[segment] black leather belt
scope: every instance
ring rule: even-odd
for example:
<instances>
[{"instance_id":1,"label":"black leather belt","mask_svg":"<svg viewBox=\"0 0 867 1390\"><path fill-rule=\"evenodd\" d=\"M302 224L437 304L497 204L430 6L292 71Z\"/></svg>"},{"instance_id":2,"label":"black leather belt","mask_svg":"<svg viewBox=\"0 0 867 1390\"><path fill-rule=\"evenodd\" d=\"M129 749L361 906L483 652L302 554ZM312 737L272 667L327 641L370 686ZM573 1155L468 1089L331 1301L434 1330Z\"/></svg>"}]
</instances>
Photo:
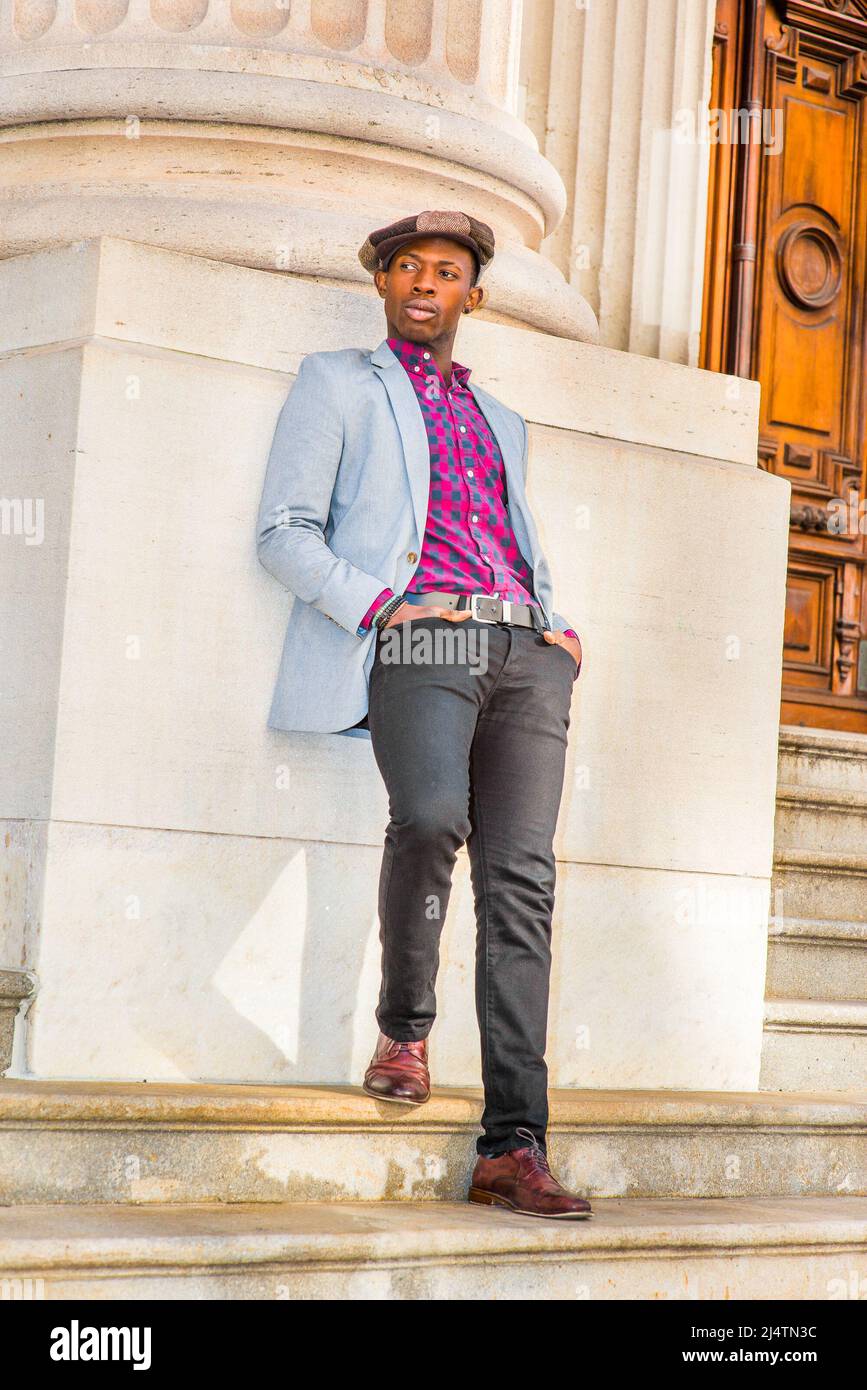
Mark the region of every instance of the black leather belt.
<instances>
[{"instance_id":1,"label":"black leather belt","mask_svg":"<svg viewBox=\"0 0 867 1390\"><path fill-rule=\"evenodd\" d=\"M536 605L519 604L481 593L453 593L441 591L404 592L405 601L418 605L433 606L463 611L469 608L473 618L483 622L505 623L532 628L542 632L547 628L540 608Z\"/></svg>"}]
</instances>

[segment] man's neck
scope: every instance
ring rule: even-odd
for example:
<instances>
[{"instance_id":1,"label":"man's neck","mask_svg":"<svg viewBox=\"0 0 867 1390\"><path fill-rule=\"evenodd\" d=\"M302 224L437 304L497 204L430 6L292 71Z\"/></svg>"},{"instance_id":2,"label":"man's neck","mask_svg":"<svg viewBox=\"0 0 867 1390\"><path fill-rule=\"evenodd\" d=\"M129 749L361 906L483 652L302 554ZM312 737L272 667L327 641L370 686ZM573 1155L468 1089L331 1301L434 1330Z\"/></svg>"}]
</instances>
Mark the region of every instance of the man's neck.
<instances>
[{"instance_id":1,"label":"man's neck","mask_svg":"<svg viewBox=\"0 0 867 1390\"><path fill-rule=\"evenodd\" d=\"M452 380L453 362L452 356L455 334L443 335L423 343L417 343L413 340L398 332L392 324L388 323L389 336L413 343L418 348L429 351L433 359L442 375L447 387L451 385Z\"/></svg>"}]
</instances>

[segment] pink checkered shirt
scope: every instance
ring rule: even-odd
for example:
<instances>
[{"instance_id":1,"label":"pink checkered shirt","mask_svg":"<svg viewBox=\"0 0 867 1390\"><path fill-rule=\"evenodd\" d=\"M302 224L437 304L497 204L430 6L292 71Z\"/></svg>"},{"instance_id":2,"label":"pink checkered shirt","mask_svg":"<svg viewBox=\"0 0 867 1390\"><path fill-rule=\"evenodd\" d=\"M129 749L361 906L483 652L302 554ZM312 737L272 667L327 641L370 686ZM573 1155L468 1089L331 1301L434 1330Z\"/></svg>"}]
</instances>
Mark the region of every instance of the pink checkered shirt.
<instances>
[{"instance_id":1,"label":"pink checkered shirt","mask_svg":"<svg viewBox=\"0 0 867 1390\"><path fill-rule=\"evenodd\" d=\"M533 595L533 575L515 540L507 508L505 475L500 448L468 385L471 369L453 361L452 382L448 387L432 355L421 345L402 338L388 338L388 345L404 366L415 389L424 420L430 451L430 483L428 515L419 564L406 592L414 593L438 589L453 592L481 592L517 603L539 606ZM375 599L360 624L359 635L366 631L375 612L395 591L385 587ZM563 635L578 636L571 628Z\"/></svg>"}]
</instances>

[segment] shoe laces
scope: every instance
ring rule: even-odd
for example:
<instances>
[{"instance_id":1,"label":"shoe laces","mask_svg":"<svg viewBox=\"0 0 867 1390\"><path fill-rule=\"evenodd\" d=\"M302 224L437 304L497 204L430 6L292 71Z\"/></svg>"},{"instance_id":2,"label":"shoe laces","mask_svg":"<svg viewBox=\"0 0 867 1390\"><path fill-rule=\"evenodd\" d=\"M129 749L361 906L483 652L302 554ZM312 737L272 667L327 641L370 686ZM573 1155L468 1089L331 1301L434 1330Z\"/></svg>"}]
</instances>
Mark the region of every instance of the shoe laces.
<instances>
[{"instance_id":1,"label":"shoe laces","mask_svg":"<svg viewBox=\"0 0 867 1390\"><path fill-rule=\"evenodd\" d=\"M516 1129L516 1136L525 1136L529 1141L530 1152L527 1160L531 1169L541 1172L553 1178L550 1169L546 1153L533 1133L526 1128L520 1127Z\"/></svg>"}]
</instances>

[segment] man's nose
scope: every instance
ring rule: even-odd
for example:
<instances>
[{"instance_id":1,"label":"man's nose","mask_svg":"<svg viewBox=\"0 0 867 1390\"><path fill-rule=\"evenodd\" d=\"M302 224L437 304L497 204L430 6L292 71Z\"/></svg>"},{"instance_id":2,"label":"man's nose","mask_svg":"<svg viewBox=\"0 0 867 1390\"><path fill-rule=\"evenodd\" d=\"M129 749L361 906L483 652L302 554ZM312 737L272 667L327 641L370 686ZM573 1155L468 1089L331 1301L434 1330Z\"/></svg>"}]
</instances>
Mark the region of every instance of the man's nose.
<instances>
[{"instance_id":1,"label":"man's nose","mask_svg":"<svg viewBox=\"0 0 867 1390\"><path fill-rule=\"evenodd\" d=\"M414 282L414 288L413 292L422 295L432 294L435 293L435 287L429 277L421 272Z\"/></svg>"}]
</instances>

